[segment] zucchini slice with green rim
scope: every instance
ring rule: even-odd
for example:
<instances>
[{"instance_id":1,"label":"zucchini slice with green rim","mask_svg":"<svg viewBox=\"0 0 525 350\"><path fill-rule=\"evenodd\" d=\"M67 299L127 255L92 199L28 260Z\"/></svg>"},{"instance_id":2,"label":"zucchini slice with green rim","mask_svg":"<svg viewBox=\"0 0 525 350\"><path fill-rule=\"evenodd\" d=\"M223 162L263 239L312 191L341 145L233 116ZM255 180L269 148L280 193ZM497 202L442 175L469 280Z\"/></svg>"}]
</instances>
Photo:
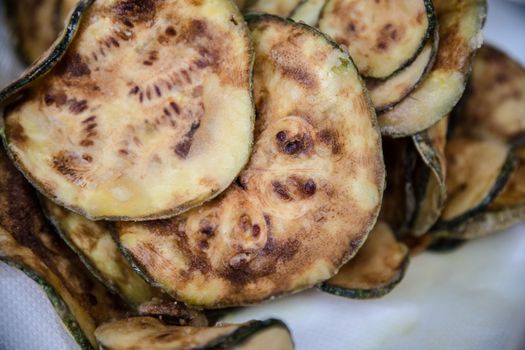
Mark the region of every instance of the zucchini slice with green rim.
<instances>
[{"instance_id":1,"label":"zucchini slice with green rim","mask_svg":"<svg viewBox=\"0 0 525 350\"><path fill-rule=\"evenodd\" d=\"M357 251L374 225L380 208L385 179L380 136L365 89L348 55L321 33L309 26L271 15L247 16L255 47L254 91L257 111L256 141L250 163L232 187L214 201L169 220L148 222L117 222L118 239L127 255L151 282L186 304L209 308L243 305L305 289L330 277Z\"/></svg>"},{"instance_id":2,"label":"zucchini slice with green rim","mask_svg":"<svg viewBox=\"0 0 525 350\"><path fill-rule=\"evenodd\" d=\"M63 28L68 15L78 2L74 0L43 0L39 1L27 0L6 0L4 3L7 13L6 17L11 28L11 33L14 37L18 52L25 63L29 64L37 59L50 47Z\"/></svg>"},{"instance_id":3,"label":"zucchini slice with green rim","mask_svg":"<svg viewBox=\"0 0 525 350\"><path fill-rule=\"evenodd\" d=\"M337 42L347 48L359 71L364 77L379 79L387 79L409 65L414 61L433 34L436 22L432 0L408 0L386 1L354 0L327 0L319 18L318 27Z\"/></svg>"},{"instance_id":4,"label":"zucchini slice with green rim","mask_svg":"<svg viewBox=\"0 0 525 350\"><path fill-rule=\"evenodd\" d=\"M409 65L390 78L385 80L367 79L366 83L369 90L372 102L377 112L381 112L392 108L412 92L426 77L430 71L434 63L438 47L438 32L436 28L434 37L427 42L415 60Z\"/></svg>"},{"instance_id":5,"label":"zucchini slice with green rim","mask_svg":"<svg viewBox=\"0 0 525 350\"><path fill-rule=\"evenodd\" d=\"M92 349L97 345L93 333L98 325L124 315L125 310L120 301L107 291L97 280L93 279L78 258L60 239L53 231L40 209L37 197L33 189L11 163L4 152L0 149L0 259L24 272L41 286L67 329L82 349Z\"/></svg>"},{"instance_id":6,"label":"zucchini slice with green rim","mask_svg":"<svg viewBox=\"0 0 525 350\"><path fill-rule=\"evenodd\" d=\"M75 251L84 264L92 273L99 280L109 289L118 294L133 307L149 301L156 297L161 297L160 291L150 286L135 272L121 253L112 236L112 223L91 221L83 217L57 205L47 199L42 198L41 202L45 213L55 227L57 231L70 248Z\"/></svg>"},{"instance_id":7,"label":"zucchini slice with green rim","mask_svg":"<svg viewBox=\"0 0 525 350\"><path fill-rule=\"evenodd\" d=\"M477 48L481 46L481 31L486 14L486 0L433 0L434 5L438 19L440 44L438 50L435 64L426 79L409 95L392 109L385 112L378 116L382 133L397 137L412 135L431 127L450 112L462 96L471 67L471 59Z\"/></svg>"},{"instance_id":8,"label":"zucchini slice with green rim","mask_svg":"<svg viewBox=\"0 0 525 350\"><path fill-rule=\"evenodd\" d=\"M164 1L112 0L92 4L71 45L56 47L43 60L66 51L64 56L51 71L25 90L21 98L5 110L5 142L18 166L40 191L59 204L91 219L142 220L169 217L209 200L229 186L249 159L253 135L254 111L251 85L252 49L248 29L237 7L230 0L168 0Z\"/></svg>"},{"instance_id":9,"label":"zucchini slice with green rim","mask_svg":"<svg viewBox=\"0 0 525 350\"><path fill-rule=\"evenodd\" d=\"M248 3L244 10L245 13L263 13L281 16L288 16L301 0L248 0Z\"/></svg>"},{"instance_id":10,"label":"zucchini slice with green rim","mask_svg":"<svg viewBox=\"0 0 525 350\"><path fill-rule=\"evenodd\" d=\"M508 182L515 167L515 157L509 146L496 140L483 140L458 136L448 140L446 148L447 169L447 177L446 181L447 197L440 220L435 225L434 230L450 229L464 222L470 218L486 210Z\"/></svg>"},{"instance_id":11,"label":"zucchini slice with green rim","mask_svg":"<svg viewBox=\"0 0 525 350\"><path fill-rule=\"evenodd\" d=\"M411 220L410 230L410 234L417 236L427 233L440 217L444 207L447 194L446 183L446 170L447 162L445 154L445 147L447 138L448 120L448 116L429 129L413 136L412 140L421 158L423 164L420 165L427 169L426 179L420 182L419 186L422 186L422 190L416 198L415 213Z\"/></svg>"},{"instance_id":12,"label":"zucchini slice with green rim","mask_svg":"<svg viewBox=\"0 0 525 350\"><path fill-rule=\"evenodd\" d=\"M282 321L274 319L262 321L251 321L241 324L227 324L210 327L183 327L166 325L154 318L142 317L138 317L120 320L102 325L95 332L100 349L109 350L154 350L158 349L183 350L229 349L246 350L264 349L281 350L292 350L294 346L290 331Z\"/></svg>"},{"instance_id":13,"label":"zucchini slice with green rim","mask_svg":"<svg viewBox=\"0 0 525 350\"><path fill-rule=\"evenodd\" d=\"M373 229L365 243L354 258L344 265L336 275L330 279L322 283L319 287L322 291L344 297L356 299L365 299L382 297L392 291L397 284L402 280L409 263L409 250L407 246L397 241L396 237L388 225L382 222L378 222L375 228Z\"/></svg>"},{"instance_id":14,"label":"zucchini slice with green rim","mask_svg":"<svg viewBox=\"0 0 525 350\"><path fill-rule=\"evenodd\" d=\"M503 52L489 45L484 45L478 52L474 60L472 76L460 108L458 108L458 118L463 133L475 133L479 136L502 139L508 141L525 136L525 68Z\"/></svg>"},{"instance_id":15,"label":"zucchini slice with green rim","mask_svg":"<svg viewBox=\"0 0 525 350\"><path fill-rule=\"evenodd\" d=\"M296 21L301 21L308 25L316 27L318 24L319 18L322 10L325 5L326 0L301 0L300 2L290 15L290 18Z\"/></svg>"}]
</instances>

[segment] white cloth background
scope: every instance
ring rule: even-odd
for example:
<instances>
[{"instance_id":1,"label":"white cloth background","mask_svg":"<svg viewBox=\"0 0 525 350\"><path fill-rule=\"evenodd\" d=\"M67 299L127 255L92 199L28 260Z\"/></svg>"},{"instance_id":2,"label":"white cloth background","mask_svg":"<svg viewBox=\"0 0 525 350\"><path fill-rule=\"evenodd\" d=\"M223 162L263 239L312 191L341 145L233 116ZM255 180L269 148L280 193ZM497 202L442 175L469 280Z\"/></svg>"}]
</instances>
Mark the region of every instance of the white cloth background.
<instances>
[{"instance_id":1,"label":"white cloth background","mask_svg":"<svg viewBox=\"0 0 525 350\"><path fill-rule=\"evenodd\" d=\"M525 350L525 224L501 234L472 242L451 253L443 254L426 253L413 259L405 279L391 294L380 300L366 301L353 301L329 295L313 290L241 310L227 317L226 321L241 321L274 317L282 319L290 326L298 349L355 350L387 349L396 350L442 349L453 350ZM0 263L0 350L51 350L76 349L76 345L62 328L60 321L40 288L22 273ZM525 64L525 7L499 0L491 0L489 4L489 15L485 29L486 41L500 47ZM0 82L3 86L19 69L13 62L3 24L6 19L0 18Z\"/></svg>"}]
</instances>

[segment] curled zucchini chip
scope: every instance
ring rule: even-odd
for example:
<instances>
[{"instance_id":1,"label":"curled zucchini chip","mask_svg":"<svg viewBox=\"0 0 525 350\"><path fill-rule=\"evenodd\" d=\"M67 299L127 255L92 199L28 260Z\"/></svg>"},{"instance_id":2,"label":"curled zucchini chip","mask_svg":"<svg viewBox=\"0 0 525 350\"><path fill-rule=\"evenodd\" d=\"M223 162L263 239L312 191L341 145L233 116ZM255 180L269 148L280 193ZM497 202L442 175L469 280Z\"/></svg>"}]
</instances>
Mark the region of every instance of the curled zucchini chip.
<instances>
[{"instance_id":1,"label":"curled zucchini chip","mask_svg":"<svg viewBox=\"0 0 525 350\"><path fill-rule=\"evenodd\" d=\"M489 45L484 45L479 51L474 60L472 76L460 108L458 118L463 133L474 133L481 137L499 138L506 141L522 138L525 134L525 68L501 51Z\"/></svg>"},{"instance_id":2,"label":"curled zucchini chip","mask_svg":"<svg viewBox=\"0 0 525 350\"><path fill-rule=\"evenodd\" d=\"M77 3L75 0L43 0L39 1L27 0L6 0L4 3L6 7L8 22L16 42L17 47L22 59L28 64L34 61L48 49L64 27L64 23L68 15Z\"/></svg>"},{"instance_id":3,"label":"curled zucchini chip","mask_svg":"<svg viewBox=\"0 0 525 350\"><path fill-rule=\"evenodd\" d=\"M504 187L491 203L489 207L484 211L470 218L458 226L445 230L438 230L432 234L437 237L441 237L457 239L473 239L488 235L508 228L524 220L525 218L525 147L521 146L515 152L517 160L517 165L514 171L510 175L509 179Z\"/></svg>"},{"instance_id":4,"label":"curled zucchini chip","mask_svg":"<svg viewBox=\"0 0 525 350\"><path fill-rule=\"evenodd\" d=\"M93 279L75 254L55 235L40 209L37 197L32 188L10 162L6 154L0 149L0 260L20 269L37 282L44 290L67 330L84 350L97 346L93 332L98 325L123 315L125 310L121 306L121 302L107 291L97 280Z\"/></svg>"},{"instance_id":5,"label":"curled zucchini chip","mask_svg":"<svg viewBox=\"0 0 525 350\"><path fill-rule=\"evenodd\" d=\"M402 280L409 263L409 250L406 245L397 241L395 235L388 225L382 222L378 222L376 226L369 235L365 243L354 258L344 265L336 275L330 279L322 283L319 287L323 291L340 296L357 299L364 299L381 297L389 293Z\"/></svg>"},{"instance_id":6,"label":"curled zucchini chip","mask_svg":"<svg viewBox=\"0 0 525 350\"><path fill-rule=\"evenodd\" d=\"M437 51L438 45L438 32L436 28L434 37L427 42L415 60L408 66L390 78L386 80L368 79L366 83L369 90L372 102L375 107L377 112L381 112L392 108L414 90L426 77L432 68Z\"/></svg>"},{"instance_id":7,"label":"curled zucchini chip","mask_svg":"<svg viewBox=\"0 0 525 350\"><path fill-rule=\"evenodd\" d=\"M374 224L380 207L384 183L384 172L380 135L377 129L373 110L368 103L365 90L349 56L315 29L271 15L248 16L256 51L254 75L255 97L257 110L256 141L250 163L233 186L214 201L169 220L137 223L117 223L117 231L121 245L140 270L153 282L186 304L210 308L248 304L309 287L332 276L359 248Z\"/></svg>"},{"instance_id":8,"label":"curled zucchini chip","mask_svg":"<svg viewBox=\"0 0 525 350\"><path fill-rule=\"evenodd\" d=\"M321 12L324 6L325 6L326 0L302 0L292 12L289 17L296 21L301 21L311 26L317 26Z\"/></svg>"},{"instance_id":9,"label":"curled zucchini chip","mask_svg":"<svg viewBox=\"0 0 525 350\"><path fill-rule=\"evenodd\" d=\"M249 13L253 12L258 13L264 13L281 16L288 16L292 11L300 2L302 0L252 0L248 1L248 5L245 7L244 12Z\"/></svg>"},{"instance_id":10,"label":"curled zucchini chip","mask_svg":"<svg viewBox=\"0 0 525 350\"><path fill-rule=\"evenodd\" d=\"M457 136L449 140L446 147L447 171L446 187L447 191L447 197L441 217L434 229L449 229L484 211L502 190L509 180L515 166L515 157L509 146L496 140L482 140L461 136Z\"/></svg>"},{"instance_id":11,"label":"curled zucchini chip","mask_svg":"<svg viewBox=\"0 0 525 350\"><path fill-rule=\"evenodd\" d=\"M101 326L95 332L97 340L101 349L114 350L154 350L159 349L182 350L227 349L250 350L261 349L292 350L294 346L290 331L282 321L271 319L264 321L250 321L243 324L228 324L211 327L183 327L166 325L154 318L142 317L135 317L108 323Z\"/></svg>"},{"instance_id":12,"label":"curled zucchini chip","mask_svg":"<svg viewBox=\"0 0 525 350\"><path fill-rule=\"evenodd\" d=\"M250 75L252 60L252 52L248 29L237 7L229 0L169 0L165 1L110 0L96 3L88 9L82 26L69 26L68 30L79 30L71 45L57 47L45 58L65 52L64 56L51 71L25 90L21 98L5 110L5 142L18 166L40 191L56 202L91 219L141 220L173 216L217 195L231 183L248 160L251 148L254 110L252 101Z\"/></svg>"},{"instance_id":13,"label":"curled zucchini chip","mask_svg":"<svg viewBox=\"0 0 525 350\"><path fill-rule=\"evenodd\" d=\"M386 79L412 63L417 57L434 31L436 23L432 1L428 0L408 0L386 1L354 0L328 0L322 11L318 24L320 30L332 37L337 42L347 48L360 73L368 78Z\"/></svg>"},{"instance_id":14,"label":"curled zucchini chip","mask_svg":"<svg viewBox=\"0 0 525 350\"><path fill-rule=\"evenodd\" d=\"M54 225L60 235L72 250L75 251L87 268L108 288L119 295L132 306L136 306L161 295L159 291L149 285L135 272L121 253L112 236L113 227L108 222L94 222L59 206L47 199L41 199L42 205L47 216Z\"/></svg>"},{"instance_id":15,"label":"curled zucchini chip","mask_svg":"<svg viewBox=\"0 0 525 350\"><path fill-rule=\"evenodd\" d=\"M464 92L467 77L470 71L471 57L475 51L481 44L481 30L486 14L486 0L433 0L438 18L440 43L435 64L426 79L409 95L392 109L381 114L378 118L381 127L382 133L398 137L412 135L428 128L436 123L450 112L459 100Z\"/></svg>"},{"instance_id":16,"label":"curled zucchini chip","mask_svg":"<svg viewBox=\"0 0 525 350\"><path fill-rule=\"evenodd\" d=\"M422 162L421 166L425 168L419 172L414 172L414 175L421 178L414 181L420 190L416 192L416 199L415 210L410 227L410 234L417 236L425 234L436 222L440 217L444 207L447 193L446 184L446 162L445 149L448 125L448 118L444 118L430 129L412 136L412 140L421 158Z\"/></svg>"}]
</instances>

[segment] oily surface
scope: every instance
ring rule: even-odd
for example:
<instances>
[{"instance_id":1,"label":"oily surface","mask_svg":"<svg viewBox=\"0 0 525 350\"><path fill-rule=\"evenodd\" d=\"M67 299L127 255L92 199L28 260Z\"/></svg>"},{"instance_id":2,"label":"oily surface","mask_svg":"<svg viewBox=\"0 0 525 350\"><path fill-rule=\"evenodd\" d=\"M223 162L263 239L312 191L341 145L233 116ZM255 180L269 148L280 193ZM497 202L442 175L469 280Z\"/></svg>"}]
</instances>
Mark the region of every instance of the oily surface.
<instances>
[{"instance_id":1,"label":"oily surface","mask_svg":"<svg viewBox=\"0 0 525 350\"><path fill-rule=\"evenodd\" d=\"M252 140L253 114L250 87L251 49L246 26L236 6L225 0L209 0L205 1L175 0L165 1L99 0L89 9L73 42L58 65L6 111L5 129L7 144L18 164L43 193L72 210L91 218L145 219L169 216L193 206L216 195L229 185L248 159Z\"/></svg>"},{"instance_id":2,"label":"oily surface","mask_svg":"<svg viewBox=\"0 0 525 350\"><path fill-rule=\"evenodd\" d=\"M375 126L374 116L357 75L347 56L311 28L267 16L254 21L251 26L256 48L255 93L257 110L256 141L250 163L233 186L212 202L170 220L141 223L118 223L119 241L135 262L150 279L180 300L192 304L211 307L252 303L274 296L300 290L330 277L359 247L374 223L380 206L384 183L384 169L378 132Z\"/></svg>"}]
</instances>

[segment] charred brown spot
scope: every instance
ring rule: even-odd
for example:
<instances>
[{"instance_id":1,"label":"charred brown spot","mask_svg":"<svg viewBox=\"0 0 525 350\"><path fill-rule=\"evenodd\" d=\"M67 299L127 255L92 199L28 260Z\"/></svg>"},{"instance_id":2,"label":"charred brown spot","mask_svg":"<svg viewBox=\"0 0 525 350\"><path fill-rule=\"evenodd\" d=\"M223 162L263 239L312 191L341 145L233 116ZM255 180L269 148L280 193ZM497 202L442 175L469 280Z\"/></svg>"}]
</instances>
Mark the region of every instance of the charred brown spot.
<instances>
[{"instance_id":1,"label":"charred brown spot","mask_svg":"<svg viewBox=\"0 0 525 350\"><path fill-rule=\"evenodd\" d=\"M121 0L115 5L113 9L116 16L127 26L132 27L134 22L144 22L151 21L155 17L157 5L157 0Z\"/></svg>"},{"instance_id":2,"label":"charred brown spot","mask_svg":"<svg viewBox=\"0 0 525 350\"><path fill-rule=\"evenodd\" d=\"M89 305L94 306L98 304L98 300L97 300L96 296L91 293L87 293L86 292L85 297L86 300Z\"/></svg>"},{"instance_id":3,"label":"charred brown spot","mask_svg":"<svg viewBox=\"0 0 525 350\"><path fill-rule=\"evenodd\" d=\"M60 90L61 91L51 91L44 94L44 103L48 106L49 106L55 103L56 107L60 107L64 105L67 101L67 96L64 92Z\"/></svg>"},{"instance_id":4,"label":"charred brown spot","mask_svg":"<svg viewBox=\"0 0 525 350\"><path fill-rule=\"evenodd\" d=\"M89 147L95 144L94 143L92 140L87 139L83 139L82 141L81 139L80 145L84 147Z\"/></svg>"},{"instance_id":5,"label":"charred brown spot","mask_svg":"<svg viewBox=\"0 0 525 350\"><path fill-rule=\"evenodd\" d=\"M87 101L85 100L81 100L79 101L75 99L72 99L69 106L69 110L73 113L75 114L79 114L86 110L88 107Z\"/></svg>"},{"instance_id":6,"label":"charred brown spot","mask_svg":"<svg viewBox=\"0 0 525 350\"><path fill-rule=\"evenodd\" d=\"M286 77L292 79L305 88L312 89L318 87L318 81L316 76L311 70L310 66L301 61L301 55L293 49L286 47L275 46L277 47L272 48L270 54L273 61L277 69Z\"/></svg>"},{"instance_id":7,"label":"charred brown spot","mask_svg":"<svg viewBox=\"0 0 525 350\"><path fill-rule=\"evenodd\" d=\"M256 238L260 235L261 229L259 225L256 224L252 226L252 236Z\"/></svg>"},{"instance_id":8,"label":"charred brown spot","mask_svg":"<svg viewBox=\"0 0 525 350\"><path fill-rule=\"evenodd\" d=\"M189 40L194 40L199 37L203 37L210 38L211 34L210 35L207 23L201 20L192 20L189 25L187 29L187 33L186 34Z\"/></svg>"},{"instance_id":9,"label":"charred brown spot","mask_svg":"<svg viewBox=\"0 0 525 350\"><path fill-rule=\"evenodd\" d=\"M391 42L392 43L399 41L401 36L399 30L392 24L388 22L380 31L377 39L376 48L377 50L382 51L386 50L389 46Z\"/></svg>"},{"instance_id":10,"label":"charred brown spot","mask_svg":"<svg viewBox=\"0 0 525 350\"><path fill-rule=\"evenodd\" d=\"M305 183L303 187L303 191L306 195L311 196L315 194L316 192L317 187L316 184L313 179L308 179Z\"/></svg>"},{"instance_id":11,"label":"charred brown spot","mask_svg":"<svg viewBox=\"0 0 525 350\"><path fill-rule=\"evenodd\" d=\"M338 140L337 134L335 131L328 129L323 129L318 133L318 137L321 142L326 145L331 147L333 155L334 154L338 154L341 150L341 146Z\"/></svg>"},{"instance_id":12,"label":"charred brown spot","mask_svg":"<svg viewBox=\"0 0 525 350\"><path fill-rule=\"evenodd\" d=\"M60 63L56 69L58 74L64 76L71 78L81 77L86 75L90 75L91 71L88 66L83 60L81 56L77 53L73 53L68 55L60 61Z\"/></svg>"},{"instance_id":13,"label":"charred brown spot","mask_svg":"<svg viewBox=\"0 0 525 350\"><path fill-rule=\"evenodd\" d=\"M293 141L286 142L283 147L284 154L285 153L289 155L294 155L298 153L303 149L303 145L301 140L291 140Z\"/></svg>"},{"instance_id":14,"label":"charred brown spot","mask_svg":"<svg viewBox=\"0 0 525 350\"><path fill-rule=\"evenodd\" d=\"M165 34L169 36L173 36L172 37L176 35L177 33L174 27L172 26L168 26L165 30Z\"/></svg>"},{"instance_id":15,"label":"charred brown spot","mask_svg":"<svg viewBox=\"0 0 525 350\"><path fill-rule=\"evenodd\" d=\"M186 158L190 150L193 141L193 137L195 133L200 126L200 122L194 122L191 126L189 131L185 134L182 141L178 143L175 147L175 153L180 157L184 159Z\"/></svg>"},{"instance_id":16,"label":"charred brown spot","mask_svg":"<svg viewBox=\"0 0 525 350\"><path fill-rule=\"evenodd\" d=\"M205 250L209 248L209 244L208 241L204 240L200 240L198 244L200 249L203 250Z\"/></svg>"},{"instance_id":17,"label":"charred brown spot","mask_svg":"<svg viewBox=\"0 0 525 350\"><path fill-rule=\"evenodd\" d=\"M281 199L286 200L291 200L291 197L289 192L285 185L278 181L273 181L272 184L273 190Z\"/></svg>"},{"instance_id":18,"label":"charred brown spot","mask_svg":"<svg viewBox=\"0 0 525 350\"><path fill-rule=\"evenodd\" d=\"M82 121L83 124L90 124L96 120L96 116L95 115L91 115L93 116L90 116Z\"/></svg>"},{"instance_id":19,"label":"charred brown spot","mask_svg":"<svg viewBox=\"0 0 525 350\"><path fill-rule=\"evenodd\" d=\"M284 142L286 139L286 132L282 131L279 131L276 135L276 137L277 141L282 142Z\"/></svg>"},{"instance_id":20,"label":"charred brown spot","mask_svg":"<svg viewBox=\"0 0 525 350\"><path fill-rule=\"evenodd\" d=\"M79 159L75 155L65 151L61 151L53 156L52 161L52 167L66 178L72 182L77 183L82 182L83 178L81 169L79 165Z\"/></svg>"},{"instance_id":21,"label":"charred brown spot","mask_svg":"<svg viewBox=\"0 0 525 350\"><path fill-rule=\"evenodd\" d=\"M93 158L91 155L87 154L83 154L82 157L85 161L90 162L92 162Z\"/></svg>"}]
</instances>

